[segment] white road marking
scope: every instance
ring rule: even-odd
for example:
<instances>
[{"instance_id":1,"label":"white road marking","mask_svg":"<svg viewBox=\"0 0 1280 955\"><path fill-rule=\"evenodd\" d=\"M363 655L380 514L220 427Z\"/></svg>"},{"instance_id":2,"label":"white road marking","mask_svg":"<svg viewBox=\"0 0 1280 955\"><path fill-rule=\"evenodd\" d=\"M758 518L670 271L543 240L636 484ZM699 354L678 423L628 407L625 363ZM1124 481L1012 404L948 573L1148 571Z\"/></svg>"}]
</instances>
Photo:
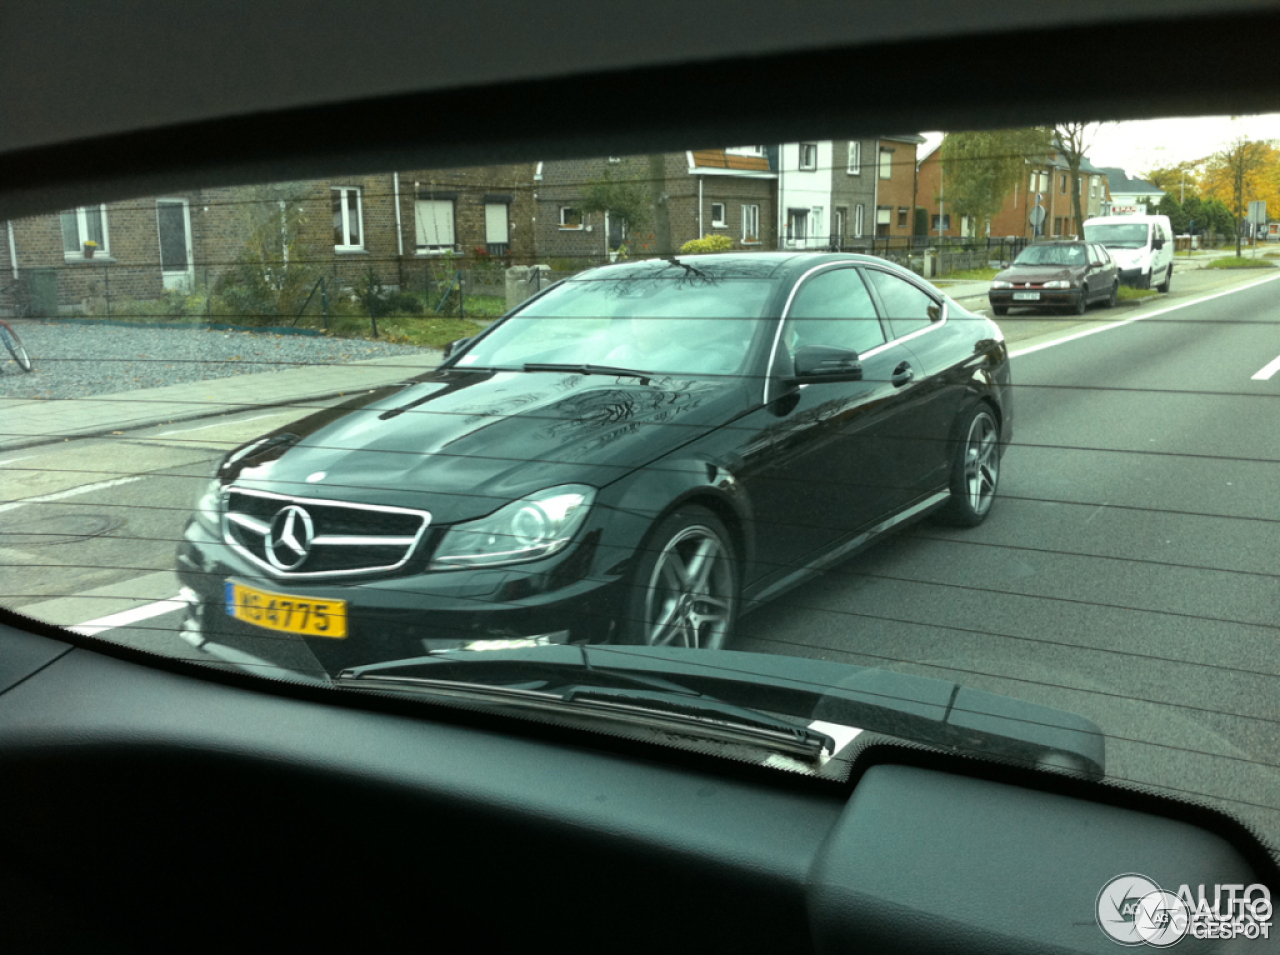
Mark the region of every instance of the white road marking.
<instances>
[{"instance_id":1,"label":"white road marking","mask_svg":"<svg viewBox=\"0 0 1280 955\"><path fill-rule=\"evenodd\" d=\"M1184 308L1196 305L1280 279L1280 275L1274 275L1263 279L1196 299L1105 325L1088 329L1059 339L1010 352L1011 358L1030 354L1062 344L1169 313Z\"/></svg>"},{"instance_id":2,"label":"white road marking","mask_svg":"<svg viewBox=\"0 0 1280 955\"><path fill-rule=\"evenodd\" d=\"M1252 376L1252 380L1267 381L1277 373L1280 369L1280 357L1277 357Z\"/></svg>"},{"instance_id":3,"label":"white road marking","mask_svg":"<svg viewBox=\"0 0 1280 955\"><path fill-rule=\"evenodd\" d=\"M0 461L0 467L4 467L17 462L37 456L33 454L34 455L28 455L7 459L3 461Z\"/></svg>"},{"instance_id":4,"label":"white road marking","mask_svg":"<svg viewBox=\"0 0 1280 955\"><path fill-rule=\"evenodd\" d=\"M109 630L126 626L176 610L185 609L188 605L187 601L176 595L174 597L147 604L67 628L82 635L91 636Z\"/></svg>"},{"instance_id":5,"label":"white road marking","mask_svg":"<svg viewBox=\"0 0 1280 955\"><path fill-rule=\"evenodd\" d=\"M286 413L277 412L246 418L240 418L230 421L221 421L197 427L159 433L152 437L165 437L184 433L188 433L211 428L243 423L264 418L281 416Z\"/></svg>"},{"instance_id":6,"label":"white road marking","mask_svg":"<svg viewBox=\"0 0 1280 955\"><path fill-rule=\"evenodd\" d=\"M32 497L6 503L0 505L0 513L15 509L29 504L56 501L141 480L146 475L137 475L89 484L71 488L66 490Z\"/></svg>"}]
</instances>

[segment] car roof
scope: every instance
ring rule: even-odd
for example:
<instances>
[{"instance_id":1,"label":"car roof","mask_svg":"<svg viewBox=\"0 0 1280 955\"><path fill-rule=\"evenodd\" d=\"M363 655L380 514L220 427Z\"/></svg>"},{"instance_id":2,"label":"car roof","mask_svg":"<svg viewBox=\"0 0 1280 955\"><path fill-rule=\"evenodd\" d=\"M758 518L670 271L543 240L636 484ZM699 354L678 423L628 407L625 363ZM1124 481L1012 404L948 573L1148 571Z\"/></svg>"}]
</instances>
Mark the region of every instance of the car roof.
<instances>
[{"instance_id":1,"label":"car roof","mask_svg":"<svg viewBox=\"0 0 1280 955\"><path fill-rule=\"evenodd\" d=\"M819 265L838 262L884 266L893 264L880 257L850 253L798 252L757 252L681 255L608 264L585 271L571 277L569 281L615 280L624 277L670 277L686 274L691 268L724 279L763 279L778 280L795 277Z\"/></svg>"}]
</instances>

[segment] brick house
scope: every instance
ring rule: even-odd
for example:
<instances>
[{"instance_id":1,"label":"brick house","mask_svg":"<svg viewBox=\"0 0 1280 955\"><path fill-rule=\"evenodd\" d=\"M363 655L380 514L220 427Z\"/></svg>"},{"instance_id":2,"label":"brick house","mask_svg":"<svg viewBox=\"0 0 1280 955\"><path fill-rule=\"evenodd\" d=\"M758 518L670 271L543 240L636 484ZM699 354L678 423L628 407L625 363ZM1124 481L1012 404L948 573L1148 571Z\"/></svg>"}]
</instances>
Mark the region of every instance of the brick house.
<instances>
[{"instance_id":1,"label":"brick house","mask_svg":"<svg viewBox=\"0 0 1280 955\"><path fill-rule=\"evenodd\" d=\"M110 311L112 301L157 299L169 290L186 290L214 282L235 263L251 237L278 250L282 260L307 262L348 288L371 269L388 287L419 287L429 266L451 252L461 265L494 258L531 262L534 255L532 164L446 170L423 170L260 186L218 188L111 203L13 221L0 228L0 291L18 283L33 304L62 313ZM0 296L0 310L12 307L12 297ZM89 256L84 243L90 239L98 244Z\"/></svg>"},{"instance_id":2,"label":"brick house","mask_svg":"<svg viewBox=\"0 0 1280 955\"><path fill-rule=\"evenodd\" d=\"M1038 204L1046 210L1040 233L1045 236L1068 237L1080 234L1070 190L1070 168L1066 159L1059 151L1052 156L1027 163L1027 178L1015 185L999 211L991 219L989 235L997 237L1034 237L1035 231L1031 219L1033 210ZM982 226L966 216L953 216L947 209L939 143L921 157L918 170L919 204L928 210L930 235L951 237L974 236ZM1080 169L1079 187L1082 197L1081 206L1086 218L1103 214L1108 195L1106 174L1084 157Z\"/></svg>"},{"instance_id":3,"label":"brick house","mask_svg":"<svg viewBox=\"0 0 1280 955\"><path fill-rule=\"evenodd\" d=\"M541 260L570 259L585 265L611 260L626 245L630 254L666 254L676 252L687 241L709 235L726 235L738 249L772 248L775 214L776 150L761 146L698 150L662 154L549 161L538 164L536 174L536 249ZM594 185L613 180L620 190L647 207L648 229L637 232L618 216L605 211L587 211L582 207ZM670 248L660 248L663 218L669 228ZM659 208L655 209L646 201L658 181Z\"/></svg>"},{"instance_id":4,"label":"brick house","mask_svg":"<svg viewBox=\"0 0 1280 955\"><path fill-rule=\"evenodd\" d=\"M919 188L916 179L917 147L925 142L924 137L917 134L890 135L882 134L875 142L875 209L874 234L879 237L892 236L910 236L914 234L914 208L918 203Z\"/></svg>"},{"instance_id":5,"label":"brick house","mask_svg":"<svg viewBox=\"0 0 1280 955\"><path fill-rule=\"evenodd\" d=\"M876 164L877 144L875 140L834 141L832 149L831 186L833 244L842 247L860 248L860 240L872 233L874 222L878 168Z\"/></svg>"}]
</instances>

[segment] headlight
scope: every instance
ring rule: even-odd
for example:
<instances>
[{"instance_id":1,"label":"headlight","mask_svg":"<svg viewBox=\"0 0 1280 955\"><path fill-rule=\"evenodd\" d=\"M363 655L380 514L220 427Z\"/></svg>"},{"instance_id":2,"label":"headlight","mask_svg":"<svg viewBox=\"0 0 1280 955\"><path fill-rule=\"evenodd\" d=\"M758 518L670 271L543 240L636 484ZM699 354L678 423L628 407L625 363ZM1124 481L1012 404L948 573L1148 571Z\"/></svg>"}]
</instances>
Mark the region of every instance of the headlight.
<instances>
[{"instance_id":1,"label":"headlight","mask_svg":"<svg viewBox=\"0 0 1280 955\"><path fill-rule=\"evenodd\" d=\"M596 489L582 485L566 485L540 491L503 507L489 516L457 525L448 530L438 546L430 564L430 569L442 570L489 566L532 560L551 555L566 547L587 517Z\"/></svg>"},{"instance_id":2,"label":"headlight","mask_svg":"<svg viewBox=\"0 0 1280 955\"><path fill-rule=\"evenodd\" d=\"M1000 280L992 281L991 286L992 289L1008 289L1012 287L1011 282Z\"/></svg>"},{"instance_id":3,"label":"headlight","mask_svg":"<svg viewBox=\"0 0 1280 955\"><path fill-rule=\"evenodd\" d=\"M215 478L208 485L203 492L197 504L196 517L210 527L215 528L219 526L221 518L221 505L223 485Z\"/></svg>"},{"instance_id":4,"label":"headlight","mask_svg":"<svg viewBox=\"0 0 1280 955\"><path fill-rule=\"evenodd\" d=\"M1044 283L1043 287L1047 289L1066 289L1072 287L1072 283L1067 280L1054 280Z\"/></svg>"}]
</instances>

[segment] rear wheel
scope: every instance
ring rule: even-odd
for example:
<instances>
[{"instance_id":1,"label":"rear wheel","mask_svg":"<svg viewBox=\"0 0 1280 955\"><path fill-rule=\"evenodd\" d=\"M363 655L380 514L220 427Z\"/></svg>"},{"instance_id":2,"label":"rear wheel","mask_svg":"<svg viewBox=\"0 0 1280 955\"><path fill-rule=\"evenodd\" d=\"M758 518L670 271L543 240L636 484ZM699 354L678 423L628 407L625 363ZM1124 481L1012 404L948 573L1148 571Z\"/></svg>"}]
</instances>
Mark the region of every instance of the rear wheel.
<instances>
[{"instance_id":1,"label":"rear wheel","mask_svg":"<svg viewBox=\"0 0 1280 955\"><path fill-rule=\"evenodd\" d=\"M618 642L637 644L709 649L721 649L730 637L736 615L738 600L739 570L730 535L718 517L706 508L692 505L680 509L665 518L652 533L632 572Z\"/></svg>"},{"instance_id":2,"label":"rear wheel","mask_svg":"<svg viewBox=\"0 0 1280 955\"><path fill-rule=\"evenodd\" d=\"M940 522L954 526L972 527L982 523L990 512L997 492L1000 472L999 426L992 408L984 402L972 406L959 420L957 432L960 436L952 463L950 485L951 498L945 506L937 512L936 517Z\"/></svg>"},{"instance_id":3,"label":"rear wheel","mask_svg":"<svg viewBox=\"0 0 1280 955\"><path fill-rule=\"evenodd\" d=\"M31 372L33 368L33 363L28 353L18 337L7 324L0 324L0 339L15 361L24 372Z\"/></svg>"}]
</instances>

